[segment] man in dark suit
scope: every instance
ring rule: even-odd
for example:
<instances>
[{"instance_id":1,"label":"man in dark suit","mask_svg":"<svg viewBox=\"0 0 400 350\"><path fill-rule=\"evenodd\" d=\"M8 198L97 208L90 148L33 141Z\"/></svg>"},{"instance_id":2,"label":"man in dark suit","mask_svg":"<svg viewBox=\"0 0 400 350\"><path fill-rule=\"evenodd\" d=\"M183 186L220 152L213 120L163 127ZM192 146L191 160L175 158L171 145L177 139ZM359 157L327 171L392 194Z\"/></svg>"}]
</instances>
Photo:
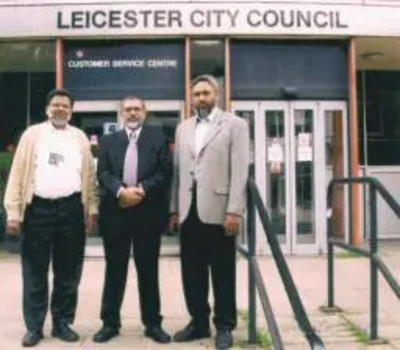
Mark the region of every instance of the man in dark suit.
<instances>
[{"instance_id":1,"label":"man in dark suit","mask_svg":"<svg viewBox=\"0 0 400 350\"><path fill-rule=\"evenodd\" d=\"M124 127L121 131L105 136L101 139L97 172L101 196L99 230L103 237L106 261L105 281L102 298L101 317L104 326L94 335L93 341L100 343L105 342L118 335L121 324L120 311L125 289L130 253L133 245L133 255L137 272L142 324L146 327L144 335L159 343L167 343L171 341L170 336L161 327L162 317L160 313L160 298L158 272L158 263L163 225L165 225L169 209L165 205L170 181L171 167L166 139L161 127L146 121L146 110L144 101L135 97L127 97L121 103L121 121Z\"/></svg>"}]
</instances>

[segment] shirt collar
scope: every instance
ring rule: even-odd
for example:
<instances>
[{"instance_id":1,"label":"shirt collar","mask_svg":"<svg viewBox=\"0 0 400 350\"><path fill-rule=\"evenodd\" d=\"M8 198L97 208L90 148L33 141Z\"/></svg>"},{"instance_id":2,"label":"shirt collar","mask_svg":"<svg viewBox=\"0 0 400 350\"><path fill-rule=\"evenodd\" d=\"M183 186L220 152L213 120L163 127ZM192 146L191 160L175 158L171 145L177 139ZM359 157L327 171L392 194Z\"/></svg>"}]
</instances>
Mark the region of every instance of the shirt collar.
<instances>
[{"instance_id":1,"label":"shirt collar","mask_svg":"<svg viewBox=\"0 0 400 350\"><path fill-rule=\"evenodd\" d=\"M127 134L128 139L130 140L133 134L134 136L135 134L135 138L136 140L139 136L142 128L142 126L141 126L136 129L137 130L132 130L126 127L125 126L125 130Z\"/></svg>"},{"instance_id":2,"label":"shirt collar","mask_svg":"<svg viewBox=\"0 0 400 350\"><path fill-rule=\"evenodd\" d=\"M62 129L56 128L50 120L49 120L46 122L48 127L50 131L55 132L69 131L70 129L70 127L69 123L67 123L65 128Z\"/></svg>"}]
</instances>

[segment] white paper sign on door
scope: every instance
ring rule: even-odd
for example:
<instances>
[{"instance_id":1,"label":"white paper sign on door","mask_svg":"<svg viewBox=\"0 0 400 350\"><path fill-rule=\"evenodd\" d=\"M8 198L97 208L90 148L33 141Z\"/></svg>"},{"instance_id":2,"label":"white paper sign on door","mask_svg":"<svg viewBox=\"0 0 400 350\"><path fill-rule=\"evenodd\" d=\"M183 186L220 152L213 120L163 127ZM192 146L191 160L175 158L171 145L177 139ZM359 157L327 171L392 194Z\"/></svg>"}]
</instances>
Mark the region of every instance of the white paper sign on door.
<instances>
[{"instance_id":1,"label":"white paper sign on door","mask_svg":"<svg viewBox=\"0 0 400 350\"><path fill-rule=\"evenodd\" d=\"M312 161L312 134L310 133L299 133L297 137L297 161L302 162L307 162Z\"/></svg>"},{"instance_id":2,"label":"white paper sign on door","mask_svg":"<svg viewBox=\"0 0 400 350\"><path fill-rule=\"evenodd\" d=\"M298 136L298 146L311 146L311 142L312 134L310 133L299 133Z\"/></svg>"},{"instance_id":3,"label":"white paper sign on door","mask_svg":"<svg viewBox=\"0 0 400 350\"><path fill-rule=\"evenodd\" d=\"M312 148L309 146L298 146L297 153L297 161L302 162L307 162L312 161Z\"/></svg>"},{"instance_id":4,"label":"white paper sign on door","mask_svg":"<svg viewBox=\"0 0 400 350\"><path fill-rule=\"evenodd\" d=\"M283 163L284 159L283 154L283 149L282 145L278 142L273 142L268 148L268 161L271 162L278 162Z\"/></svg>"}]
</instances>

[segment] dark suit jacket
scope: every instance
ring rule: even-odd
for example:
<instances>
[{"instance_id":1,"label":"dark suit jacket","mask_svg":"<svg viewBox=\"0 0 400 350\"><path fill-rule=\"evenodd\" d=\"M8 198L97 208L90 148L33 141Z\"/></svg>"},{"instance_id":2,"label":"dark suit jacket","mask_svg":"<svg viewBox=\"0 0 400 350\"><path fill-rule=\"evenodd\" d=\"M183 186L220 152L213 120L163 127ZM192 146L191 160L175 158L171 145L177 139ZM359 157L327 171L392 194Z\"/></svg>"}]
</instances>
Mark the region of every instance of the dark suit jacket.
<instances>
[{"instance_id":1,"label":"dark suit jacket","mask_svg":"<svg viewBox=\"0 0 400 350\"><path fill-rule=\"evenodd\" d=\"M122 216L128 211L134 222L134 226L144 230L148 230L161 233L166 225L168 217L168 200L171 175L171 159L166 138L160 125L154 125L145 122L140 133L138 141L138 183L142 185L146 195L140 204L128 209L121 209L118 204L117 194L120 187L125 185L122 180L125 154L129 143L126 131L124 129L101 138L97 171L97 175L100 188L100 214L99 227L101 235L118 235L121 230Z\"/></svg>"}]
</instances>

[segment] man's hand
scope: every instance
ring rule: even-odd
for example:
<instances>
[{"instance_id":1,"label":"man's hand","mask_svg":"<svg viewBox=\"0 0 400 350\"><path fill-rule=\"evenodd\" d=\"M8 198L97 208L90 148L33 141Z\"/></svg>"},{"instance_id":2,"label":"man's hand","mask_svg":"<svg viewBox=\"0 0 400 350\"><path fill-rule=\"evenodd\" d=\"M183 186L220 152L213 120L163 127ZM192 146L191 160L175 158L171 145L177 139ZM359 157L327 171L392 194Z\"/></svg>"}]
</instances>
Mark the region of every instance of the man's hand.
<instances>
[{"instance_id":1,"label":"man's hand","mask_svg":"<svg viewBox=\"0 0 400 350\"><path fill-rule=\"evenodd\" d=\"M243 218L239 215L233 214L226 214L225 219L224 228L225 226L225 231L226 235L230 236L237 235L240 233L240 226L242 219Z\"/></svg>"},{"instance_id":2,"label":"man's hand","mask_svg":"<svg viewBox=\"0 0 400 350\"><path fill-rule=\"evenodd\" d=\"M19 221L11 220L9 221L7 221L7 226L6 230L9 235L15 236L20 234L21 228L21 224Z\"/></svg>"},{"instance_id":3,"label":"man's hand","mask_svg":"<svg viewBox=\"0 0 400 350\"><path fill-rule=\"evenodd\" d=\"M97 215L95 214L91 214L93 215L88 215L86 219L86 234L89 235L93 234L95 231L97 227Z\"/></svg>"},{"instance_id":4,"label":"man's hand","mask_svg":"<svg viewBox=\"0 0 400 350\"><path fill-rule=\"evenodd\" d=\"M144 198L146 194L142 186L140 184L137 188L139 190L139 194L143 197L141 198Z\"/></svg>"},{"instance_id":5,"label":"man's hand","mask_svg":"<svg viewBox=\"0 0 400 350\"><path fill-rule=\"evenodd\" d=\"M136 187L130 187L122 189L119 198L119 203L120 207L125 208L132 207L137 205L141 202L144 197L144 192L142 188Z\"/></svg>"},{"instance_id":6,"label":"man's hand","mask_svg":"<svg viewBox=\"0 0 400 350\"><path fill-rule=\"evenodd\" d=\"M169 220L169 231L172 233L176 233L179 229L179 218L178 214L174 213L175 214L171 214Z\"/></svg>"}]
</instances>

